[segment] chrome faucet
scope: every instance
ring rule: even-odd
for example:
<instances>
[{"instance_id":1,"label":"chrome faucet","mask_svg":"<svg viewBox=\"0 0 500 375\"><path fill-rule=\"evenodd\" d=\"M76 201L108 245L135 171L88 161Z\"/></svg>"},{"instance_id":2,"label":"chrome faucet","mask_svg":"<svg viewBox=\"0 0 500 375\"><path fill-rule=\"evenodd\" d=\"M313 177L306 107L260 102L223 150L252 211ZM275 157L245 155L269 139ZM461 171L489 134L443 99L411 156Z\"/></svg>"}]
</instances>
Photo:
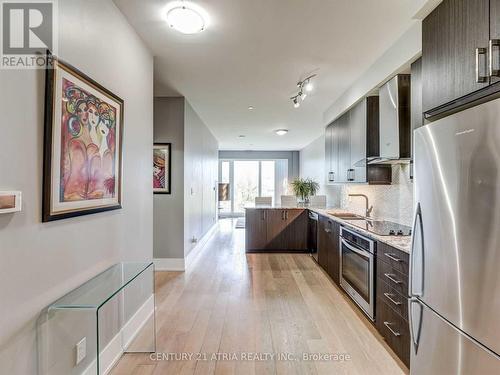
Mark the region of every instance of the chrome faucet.
<instances>
[{"instance_id":1,"label":"chrome faucet","mask_svg":"<svg viewBox=\"0 0 500 375\"><path fill-rule=\"evenodd\" d=\"M369 200L367 196L363 194L349 194L349 197L363 197L365 200L366 204L366 208L365 215L366 213L366 218L370 218L371 213L373 209L373 206L369 206Z\"/></svg>"}]
</instances>

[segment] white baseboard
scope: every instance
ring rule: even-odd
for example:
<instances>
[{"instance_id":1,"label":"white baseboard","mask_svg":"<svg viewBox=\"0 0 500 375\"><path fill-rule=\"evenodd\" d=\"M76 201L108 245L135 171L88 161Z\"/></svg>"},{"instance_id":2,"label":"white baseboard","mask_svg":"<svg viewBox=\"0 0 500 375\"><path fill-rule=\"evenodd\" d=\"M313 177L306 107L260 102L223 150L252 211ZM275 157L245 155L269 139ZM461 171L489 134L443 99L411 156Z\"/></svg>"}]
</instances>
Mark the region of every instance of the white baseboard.
<instances>
[{"instance_id":1,"label":"white baseboard","mask_svg":"<svg viewBox=\"0 0 500 375\"><path fill-rule=\"evenodd\" d=\"M187 267L191 265L211 238L217 231L219 227L219 223L217 221L198 242L194 248L189 252L185 258L156 258L153 260L155 267L155 271L185 271Z\"/></svg>"},{"instance_id":2,"label":"white baseboard","mask_svg":"<svg viewBox=\"0 0 500 375\"><path fill-rule=\"evenodd\" d=\"M155 271L184 271L185 269L185 262L184 258L156 258L153 260L155 268Z\"/></svg>"},{"instance_id":3,"label":"white baseboard","mask_svg":"<svg viewBox=\"0 0 500 375\"><path fill-rule=\"evenodd\" d=\"M151 296L138 310L122 328L118 334L114 336L106 346L100 353L100 373L104 375L108 374L124 353L123 348L128 346L137 335L149 319L154 312L154 296ZM83 373L83 375L95 375L97 363L95 359Z\"/></svg>"},{"instance_id":4,"label":"white baseboard","mask_svg":"<svg viewBox=\"0 0 500 375\"><path fill-rule=\"evenodd\" d=\"M199 254L200 254L207 243L217 231L219 228L219 222L216 222L198 242L194 248L187 254L186 258L185 267L187 268L191 266Z\"/></svg>"}]
</instances>

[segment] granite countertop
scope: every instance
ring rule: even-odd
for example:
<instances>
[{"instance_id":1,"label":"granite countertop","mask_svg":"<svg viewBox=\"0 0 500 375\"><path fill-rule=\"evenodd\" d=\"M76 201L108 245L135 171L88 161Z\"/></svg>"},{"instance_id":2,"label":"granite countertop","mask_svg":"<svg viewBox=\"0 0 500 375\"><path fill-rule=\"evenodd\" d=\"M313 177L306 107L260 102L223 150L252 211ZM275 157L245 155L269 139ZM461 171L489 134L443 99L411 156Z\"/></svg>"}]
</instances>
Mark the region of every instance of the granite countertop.
<instances>
[{"instance_id":1,"label":"granite countertop","mask_svg":"<svg viewBox=\"0 0 500 375\"><path fill-rule=\"evenodd\" d=\"M337 212L343 212L344 213L350 211L344 209L324 207L315 207L313 206L303 207L299 205L286 206L274 205L252 205L244 208L247 209L298 209L302 210L307 209L327 217L363 235L391 246L409 254L411 250L411 236L383 236L370 232L352 224L349 220L342 219L331 214Z\"/></svg>"},{"instance_id":2,"label":"granite countertop","mask_svg":"<svg viewBox=\"0 0 500 375\"><path fill-rule=\"evenodd\" d=\"M339 212L348 212L348 211L336 208L321 208L309 207L310 210L327 217L361 234L381 242L405 252L409 254L411 250L411 236L381 236L363 229L350 223L350 220L345 220L335 216L330 213Z\"/></svg>"}]
</instances>

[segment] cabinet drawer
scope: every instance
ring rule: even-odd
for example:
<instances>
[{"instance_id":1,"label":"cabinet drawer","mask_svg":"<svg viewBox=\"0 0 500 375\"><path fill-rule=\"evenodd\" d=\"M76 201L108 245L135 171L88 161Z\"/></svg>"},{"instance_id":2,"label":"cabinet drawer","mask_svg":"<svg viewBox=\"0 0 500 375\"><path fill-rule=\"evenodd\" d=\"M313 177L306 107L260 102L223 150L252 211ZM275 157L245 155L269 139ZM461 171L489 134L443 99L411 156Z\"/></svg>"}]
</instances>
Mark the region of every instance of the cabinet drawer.
<instances>
[{"instance_id":1,"label":"cabinet drawer","mask_svg":"<svg viewBox=\"0 0 500 375\"><path fill-rule=\"evenodd\" d=\"M409 325L407 321L403 319L395 312L381 299L377 299L377 305L376 326L378 331L384 338L387 343L395 353L402 361L408 368L410 364L410 346L411 340L409 332Z\"/></svg>"},{"instance_id":2,"label":"cabinet drawer","mask_svg":"<svg viewBox=\"0 0 500 375\"><path fill-rule=\"evenodd\" d=\"M381 261L378 258L377 265L377 276L384 281L396 291L400 293L403 296L408 296L408 275L405 275L389 264Z\"/></svg>"},{"instance_id":3,"label":"cabinet drawer","mask_svg":"<svg viewBox=\"0 0 500 375\"><path fill-rule=\"evenodd\" d=\"M407 297L404 296L385 282L383 279L379 278L377 280L377 298L383 301L403 318L403 319L408 320L408 302Z\"/></svg>"},{"instance_id":4,"label":"cabinet drawer","mask_svg":"<svg viewBox=\"0 0 500 375\"><path fill-rule=\"evenodd\" d=\"M377 247L377 259L383 262L387 263L392 267L403 274L408 275L409 273L409 254L406 253L398 249L392 247L384 243L378 242Z\"/></svg>"}]
</instances>

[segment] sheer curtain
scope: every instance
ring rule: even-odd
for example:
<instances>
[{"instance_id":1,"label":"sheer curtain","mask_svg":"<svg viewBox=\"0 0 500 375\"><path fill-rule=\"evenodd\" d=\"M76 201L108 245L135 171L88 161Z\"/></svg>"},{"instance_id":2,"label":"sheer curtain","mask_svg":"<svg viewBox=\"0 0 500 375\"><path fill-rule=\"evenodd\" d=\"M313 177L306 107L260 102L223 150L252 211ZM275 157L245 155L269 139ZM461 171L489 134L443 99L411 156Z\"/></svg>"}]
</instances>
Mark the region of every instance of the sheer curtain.
<instances>
[{"instance_id":1,"label":"sheer curtain","mask_svg":"<svg viewBox=\"0 0 500 375\"><path fill-rule=\"evenodd\" d=\"M289 189L288 184L289 186L288 175L288 159L279 159L274 161L276 166L275 179L276 185L274 202L279 203L281 200L281 195L289 195Z\"/></svg>"}]
</instances>

